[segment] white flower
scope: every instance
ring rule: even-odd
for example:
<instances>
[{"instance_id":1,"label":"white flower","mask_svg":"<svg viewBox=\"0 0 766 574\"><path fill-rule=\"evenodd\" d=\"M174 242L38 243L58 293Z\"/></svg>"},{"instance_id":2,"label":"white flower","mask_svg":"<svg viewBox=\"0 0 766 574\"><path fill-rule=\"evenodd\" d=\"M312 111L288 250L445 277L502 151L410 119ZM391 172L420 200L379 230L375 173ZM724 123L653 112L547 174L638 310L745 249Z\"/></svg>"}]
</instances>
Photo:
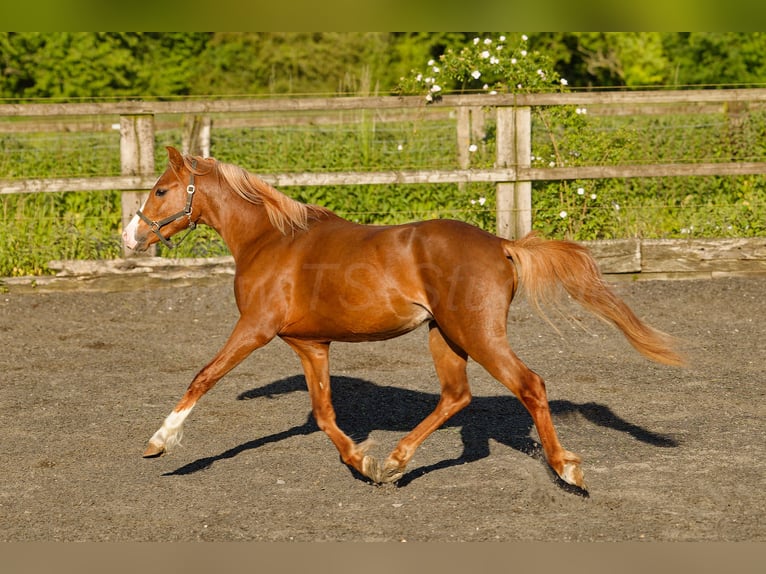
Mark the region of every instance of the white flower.
<instances>
[{"instance_id":1,"label":"white flower","mask_svg":"<svg viewBox=\"0 0 766 574\"><path fill-rule=\"evenodd\" d=\"M441 91L442 88L438 85L434 84L431 88L432 93L433 92L437 92Z\"/></svg>"},{"instance_id":2,"label":"white flower","mask_svg":"<svg viewBox=\"0 0 766 574\"><path fill-rule=\"evenodd\" d=\"M489 38L487 38L484 40L484 44L486 45L490 45L492 42L493 41Z\"/></svg>"},{"instance_id":3,"label":"white flower","mask_svg":"<svg viewBox=\"0 0 766 574\"><path fill-rule=\"evenodd\" d=\"M474 144L470 144L468 148L468 151L472 153L477 151L478 147Z\"/></svg>"},{"instance_id":4,"label":"white flower","mask_svg":"<svg viewBox=\"0 0 766 574\"><path fill-rule=\"evenodd\" d=\"M568 81L564 78L561 78L560 82L562 86L564 86L568 85Z\"/></svg>"},{"instance_id":5,"label":"white flower","mask_svg":"<svg viewBox=\"0 0 766 574\"><path fill-rule=\"evenodd\" d=\"M432 59L428 61L427 65L429 66L433 66L435 63L436 62Z\"/></svg>"},{"instance_id":6,"label":"white flower","mask_svg":"<svg viewBox=\"0 0 766 574\"><path fill-rule=\"evenodd\" d=\"M422 74L418 74L416 77L416 81L419 82L421 82L423 78ZM579 108L578 111L577 109L578 113L579 113Z\"/></svg>"},{"instance_id":7,"label":"white flower","mask_svg":"<svg viewBox=\"0 0 766 574\"><path fill-rule=\"evenodd\" d=\"M567 218L568 214L566 211L563 210L559 213L559 217L563 219Z\"/></svg>"},{"instance_id":8,"label":"white flower","mask_svg":"<svg viewBox=\"0 0 766 574\"><path fill-rule=\"evenodd\" d=\"M516 58L512 58L511 60L511 64L515 64L517 63L517 59Z\"/></svg>"},{"instance_id":9,"label":"white flower","mask_svg":"<svg viewBox=\"0 0 766 574\"><path fill-rule=\"evenodd\" d=\"M557 166L556 165L555 161L550 161L548 166L552 168Z\"/></svg>"},{"instance_id":10,"label":"white flower","mask_svg":"<svg viewBox=\"0 0 766 574\"><path fill-rule=\"evenodd\" d=\"M526 57L527 55L527 51L525 50L523 50L520 52L522 57Z\"/></svg>"},{"instance_id":11,"label":"white flower","mask_svg":"<svg viewBox=\"0 0 766 574\"><path fill-rule=\"evenodd\" d=\"M476 45L479 43L480 39L477 37L476 36L473 40L473 44Z\"/></svg>"},{"instance_id":12,"label":"white flower","mask_svg":"<svg viewBox=\"0 0 766 574\"><path fill-rule=\"evenodd\" d=\"M502 34L499 38L500 43L501 42L504 42L506 39L507 38L503 35Z\"/></svg>"},{"instance_id":13,"label":"white flower","mask_svg":"<svg viewBox=\"0 0 766 574\"><path fill-rule=\"evenodd\" d=\"M402 151L403 150L403 146L402 144L398 144L397 149L398 151Z\"/></svg>"},{"instance_id":14,"label":"white flower","mask_svg":"<svg viewBox=\"0 0 766 574\"><path fill-rule=\"evenodd\" d=\"M493 56L491 57L490 58L490 63L493 64L497 64L499 63L499 59L497 57Z\"/></svg>"},{"instance_id":15,"label":"white flower","mask_svg":"<svg viewBox=\"0 0 766 574\"><path fill-rule=\"evenodd\" d=\"M522 40L526 42L528 40L528 36L526 35L522 35Z\"/></svg>"},{"instance_id":16,"label":"white flower","mask_svg":"<svg viewBox=\"0 0 766 574\"><path fill-rule=\"evenodd\" d=\"M436 66L432 66L434 67L432 68L434 73L439 73L440 69L440 68Z\"/></svg>"},{"instance_id":17,"label":"white flower","mask_svg":"<svg viewBox=\"0 0 766 574\"><path fill-rule=\"evenodd\" d=\"M544 73L542 69L537 69L536 73L541 76L544 76Z\"/></svg>"},{"instance_id":18,"label":"white flower","mask_svg":"<svg viewBox=\"0 0 766 574\"><path fill-rule=\"evenodd\" d=\"M479 205L483 206L486 202L486 198L484 197L480 197L478 200Z\"/></svg>"},{"instance_id":19,"label":"white flower","mask_svg":"<svg viewBox=\"0 0 766 574\"><path fill-rule=\"evenodd\" d=\"M483 59L489 58L490 56L490 52L486 50L485 50L480 53L480 57Z\"/></svg>"},{"instance_id":20,"label":"white flower","mask_svg":"<svg viewBox=\"0 0 766 574\"><path fill-rule=\"evenodd\" d=\"M471 76L475 79L476 79L480 78L481 74L481 72L477 70L474 70L471 74Z\"/></svg>"},{"instance_id":21,"label":"white flower","mask_svg":"<svg viewBox=\"0 0 766 574\"><path fill-rule=\"evenodd\" d=\"M585 191L584 188L580 187L577 190L577 194L581 196L584 195Z\"/></svg>"},{"instance_id":22,"label":"white flower","mask_svg":"<svg viewBox=\"0 0 766 574\"><path fill-rule=\"evenodd\" d=\"M431 94L430 93L425 96L426 101L430 102L433 101L433 98Z\"/></svg>"},{"instance_id":23,"label":"white flower","mask_svg":"<svg viewBox=\"0 0 766 574\"><path fill-rule=\"evenodd\" d=\"M491 95L496 95L497 93L497 91L496 90L492 90L488 93Z\"/></svg>"},{"instance_id":24,"label":"white flower","mask_svg":"<svg viewBox=\"0 0 766 574\"><path fill-rule=\"evenodd\" d=\"M484 84L483 87L484 90L488 90L489 88L488 84Z\"/></svg>"},{"instance_id":25,"label":"white flower","mask_svg":"<svg viewBox=\"0 0 766 574\"><path fill-rule=\"evenodd\" d=\"M590 196L591 199L594 200L597 198L597 194L593 193Z\"/></svg>"}]
</instances>

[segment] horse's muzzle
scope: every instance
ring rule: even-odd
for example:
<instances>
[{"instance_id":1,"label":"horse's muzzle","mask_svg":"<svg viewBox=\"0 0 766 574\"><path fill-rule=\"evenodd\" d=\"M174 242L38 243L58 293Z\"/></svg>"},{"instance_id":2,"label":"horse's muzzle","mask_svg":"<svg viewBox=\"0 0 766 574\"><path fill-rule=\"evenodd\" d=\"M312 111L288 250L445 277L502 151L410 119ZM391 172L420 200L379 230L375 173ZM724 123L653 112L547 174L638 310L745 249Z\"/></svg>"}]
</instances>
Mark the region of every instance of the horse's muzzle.
<instances>
[{"instance_id":1,"label":"horse's muzzle","mask_svg":"<svg viewBox=\"0 0 766 574\"><path fill-rule=\"evenodd\" d=\"M148 238L147 233L140 237L138 237L138 218L136 215L126 227L123 231L122 235L123 243L126 247L134 251L140 252L145 251L148 247Z\"/></svg>"}]
</instances>

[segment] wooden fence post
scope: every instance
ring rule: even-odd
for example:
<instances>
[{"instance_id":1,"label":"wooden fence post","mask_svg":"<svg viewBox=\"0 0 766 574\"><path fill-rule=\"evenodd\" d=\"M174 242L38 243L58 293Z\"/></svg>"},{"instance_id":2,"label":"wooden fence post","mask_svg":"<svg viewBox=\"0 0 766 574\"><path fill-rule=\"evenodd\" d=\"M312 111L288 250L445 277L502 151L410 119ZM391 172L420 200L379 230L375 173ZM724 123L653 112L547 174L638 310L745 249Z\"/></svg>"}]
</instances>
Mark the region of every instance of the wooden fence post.
<instances>
[{"instance_id":1,"label":"wooden fence post","mask_svg":"<svg viewBox=\"0 0 766 574\"><path fill-rule=\"evenodd\" d=\"M155 170L154 153L154 116L150 114L141 114L137 115L120 115L120 141L121 175L153 175ZM121 199L122 211L122 225L124 229L146 200L147 192L126 191L122 193ZM123 245L123 255L127 256L134 253ZM152 248L145 253L150 256L156 255L156 249Z\"/></svg>"},{"instance_id":2,"label":"wooden fence post","mask_svg":"<svg viewBox=\"0 0 766 574\"><path fill-rule=\"evenodd\" d=\"M210 157L211 128L212 122L210 116L195 115L185 121L182 139L182 151L184 154L197 155L204 157Z\"/></svg>"},{"instance_id":3,"label":"wooden fence post","mask_svg":"<svg viewBox=\"0 0 766 574\"><path fill-rule=\"evenodd\" d=\"M457 109L457 146L458 164L460 169L466 169L470 166L469 147L471 142L470 125L470 109L466 106L459 106Z\"/></svg>"},{"instance_id":4,"label":"wooden fence post","mask_svg":"<svg viewBox=\"0 0 766 574\"><path fill-rule=\"evenodd\" d=\"M496 188L497 234L502 237L512 239L521 237L530 231L532 227L531 181L519 181L517 171L521 168L529 168L531 160L531 107L497 107L496 143L496 167L515 167L517 176L515 181L498 183Z\"/></svg>"},{"instance_id":5,"label":"wooden fence post","mask_svg":"<svg viewBox=\"0 0 766 574\"><path fill-rule=\"evenodd\" d=\"M485 140L486 132L484 109L480 106L470 106L471 126L471 137L473 142L482 142Z\"/></svg>"},{"instance_id":6,"label":"wooden fence post","mask_svg":"<svg viewBox=\"0 0 766 574\"><path fill-rule=\"evenodd\" d=\"M468 107L464 106L460 106L456 108L457 122L457 147L458 165L460 169L468 169L470 165L469 146L471 141L470 126L470 111ZM457 185L458 190L462 193L466 188L466 184L460 181Z\"/></svg>"},{"instance_id":7,"label":"wooden fence post","mask_svg":"<svg viewBox=\"0 0 766 574\"><path fill-rule=\"evenodd\" d=\"M478 142L482 142L485 137L485 122L483 109L479 106L459 106L456 111L457 119L457 146L458 164L460 169L468 169L470 166L470 144ZM460 182L457 186L461 191L465 189L465 183Z\"/></svg>"}]
</instances>

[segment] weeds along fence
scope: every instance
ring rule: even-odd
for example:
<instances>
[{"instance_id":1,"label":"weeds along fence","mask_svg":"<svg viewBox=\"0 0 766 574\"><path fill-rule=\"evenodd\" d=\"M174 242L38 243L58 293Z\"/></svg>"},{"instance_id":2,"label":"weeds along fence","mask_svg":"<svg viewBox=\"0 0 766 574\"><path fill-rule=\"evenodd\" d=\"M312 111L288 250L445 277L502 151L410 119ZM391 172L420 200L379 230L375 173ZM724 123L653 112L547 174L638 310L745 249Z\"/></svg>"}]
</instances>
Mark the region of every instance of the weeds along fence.
<instances>
[{"instance_id":1,"label":"weeds along fence","mask_svg":"<svg viewBox=\"0 0 766 574\"><path fill-rule=\"evenodd\" d=\"M766 89L718 89L706 90L474 95L447 96L428 106L421 97L362 97L53 103L0 105L0 232L0 276L47 274L50 259L113 259L123 256L120 233L165 164L165 145L242 165L297 199L327 206L347 218L366 223L392 223L434 217L451 217L465 220L507 237L517 237L535 227L548 235L584 240L601 239L756 237L766 234ZM226 248L212 232L201 231L172 256L202 257L226 255Z\"/></svg>"}]
</instances>

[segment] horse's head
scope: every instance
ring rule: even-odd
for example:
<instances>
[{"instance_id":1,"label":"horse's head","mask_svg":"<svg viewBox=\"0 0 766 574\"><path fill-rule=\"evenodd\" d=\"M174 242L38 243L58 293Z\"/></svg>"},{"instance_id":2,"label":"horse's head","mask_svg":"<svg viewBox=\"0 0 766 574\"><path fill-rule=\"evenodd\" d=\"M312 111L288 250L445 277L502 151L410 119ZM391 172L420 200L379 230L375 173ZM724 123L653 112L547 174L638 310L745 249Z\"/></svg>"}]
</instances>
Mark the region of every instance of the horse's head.
<instances>
[{"instance_id":1,"label":"horse's head","mask_svg":"<svg viewBox=\"0 0 766 574\"><path fill-rule=\"evenodd\" d=\"M135 251L144 251L151 245L159 241L169 247L173 247L170 237L185 229L193 230L200 216L199 199L195 201L196 189L195 180L197 159L190 159L191 166L187 166L182 154L173 147L168 147L169 163L167 168L154 185L146 201L123 231L123 240L126 246Z\"/></svg>"}]
</instances>

